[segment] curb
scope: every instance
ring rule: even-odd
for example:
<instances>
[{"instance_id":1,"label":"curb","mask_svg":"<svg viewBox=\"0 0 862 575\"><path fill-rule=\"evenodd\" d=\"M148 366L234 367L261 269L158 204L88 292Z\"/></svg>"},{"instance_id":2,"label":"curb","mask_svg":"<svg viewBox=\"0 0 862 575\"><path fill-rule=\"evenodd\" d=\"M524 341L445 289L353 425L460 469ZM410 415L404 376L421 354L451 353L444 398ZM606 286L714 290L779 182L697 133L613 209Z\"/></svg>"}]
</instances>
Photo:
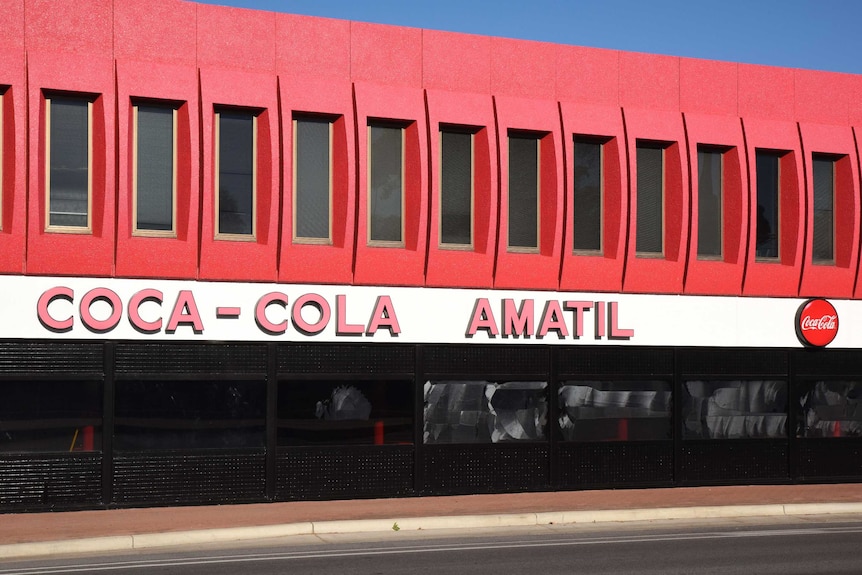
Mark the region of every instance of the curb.
<instances>
[{"instance_id":1,"label":"curb","mask_svg":"<svg viewBox=\"0 0 862 575\"><path fill-rule=\"evenodd\" d=\"M0 545L0 559L16 559L42 556L134 550L211 543L244 541L304 535L393 532L396 523L399 531L408 531L578 524L686 519L793 516L847 514L862 514L862 502L856 503L829 503L720 506L548 512L513 514L417 517L361 520L342 520L274 525L141 534Z\"/></svg>"}]
</instances>

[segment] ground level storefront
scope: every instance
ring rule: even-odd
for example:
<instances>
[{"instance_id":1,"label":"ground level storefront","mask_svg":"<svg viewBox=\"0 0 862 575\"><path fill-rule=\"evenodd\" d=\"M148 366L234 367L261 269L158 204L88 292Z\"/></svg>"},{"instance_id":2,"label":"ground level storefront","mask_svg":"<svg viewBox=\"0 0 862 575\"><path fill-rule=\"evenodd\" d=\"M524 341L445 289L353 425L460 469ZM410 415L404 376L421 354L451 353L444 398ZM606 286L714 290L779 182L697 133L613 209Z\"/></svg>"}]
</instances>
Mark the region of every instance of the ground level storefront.
<instances>
[{"instance_id":1,"label":"ground level storefront","mask_svg":"<svg viewBox=\"0 0 862 575\"><path fill-rule=\"evenodd\" d=\"M783 349L599 346L408 344L5 340L0 343L0 511L94 507L239 502L674 485L862 480L862 351L838 349Z\"/></svg>"}]
</instances>

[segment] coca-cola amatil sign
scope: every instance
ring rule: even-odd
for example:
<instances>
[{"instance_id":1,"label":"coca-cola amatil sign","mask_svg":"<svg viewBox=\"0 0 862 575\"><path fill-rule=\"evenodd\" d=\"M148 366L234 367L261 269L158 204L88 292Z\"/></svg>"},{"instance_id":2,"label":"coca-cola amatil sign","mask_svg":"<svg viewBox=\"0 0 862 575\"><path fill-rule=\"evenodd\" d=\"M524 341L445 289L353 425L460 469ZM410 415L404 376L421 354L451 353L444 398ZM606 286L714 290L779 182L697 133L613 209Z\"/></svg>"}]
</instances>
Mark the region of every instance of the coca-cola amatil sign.
<instances>
[{"instance_id":1,"label":"coca-cola amatil sign","mask_svg":"<svg viewBox=\"0 0 862 575\"><path fill-rule=\"evenodd\" d=\"M798 338L805 346L823 347L832 342L838 333L839 323L837 313L833 305L828 300L816 298L804 302L797 311L795 325Z\"/></svg>"}]
</instances>

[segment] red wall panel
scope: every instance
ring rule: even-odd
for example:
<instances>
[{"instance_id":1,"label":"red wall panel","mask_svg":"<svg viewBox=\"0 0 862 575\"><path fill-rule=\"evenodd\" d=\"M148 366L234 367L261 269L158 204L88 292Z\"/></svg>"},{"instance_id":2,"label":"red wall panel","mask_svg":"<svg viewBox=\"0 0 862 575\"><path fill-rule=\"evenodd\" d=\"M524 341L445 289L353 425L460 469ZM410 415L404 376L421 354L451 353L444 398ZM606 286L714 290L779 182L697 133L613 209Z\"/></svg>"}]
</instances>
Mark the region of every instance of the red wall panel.
<instances>
[{"instance_id":1,"label":"red wall panel","mask_svg":"<svg viewBox=\"0 0 862 575\"><path fill-rule=\"evenodd\" d=\"M4 6L3 17L9 25L0 36L0 52L5 56L0 61L0 139L2 150L0 169L0 273L23 273L25 252L26 182L26 97L24 43L24 1L8 1Z\"/></svg>"},{"instance_id":2,"label":"red wall panel","mask_svg":"<svg viewBox=\"0 0 862 575\"><path fill-rule=\"evenodd\" d=\"M491 38L480 36L423 30L422 35L422 74L424 87L429 90L489 94L491 82Z\"/></svg>"},{"instance_id":3,"label":"red wall panel","mask_svg":"<svg viewBox=\"0 0 862 575\"><path fill-rule=\"evenodd\" d=\"M741 125L738 118L731 116L710 116L698 114L684 114L688 144L691 175L691 219L687 265L684 289L685 293L716 295L741 295L746 258L750 201L747 175L748 169ZM722 164L722 254L720 259L703 259L698 257L699 209L699 175L698 145L712 146L723 151Z\"/></svg>"},{"instance_id":4,"label":"red wall panel","mask_svg":"<svg viewBox=\"0 0 862 575\"><path fill-rule=\"evenodd\" d=\"M566 157L566 206L563 246L563 262L560 290L603 291L621 291L623 271L625 261L626 227L628 210L628 177L626 169L626 158L625 135L620 108L616 107L561 102L561 106ZM604 143L602 151L603 159L602 253L594 255L576 254L573 250L574 213L572 200L574 164L573 149L574 135L581 136L600 137Z\"/></svg>"},{"instance_id":5,"label":"red wall panel","mask_svg":"<svg viewBox=\"0 0 862 575\"><path fill-rule=\"evenodd\" d=\"M556 98L561 101L619 107L619 63L620 55L618 51L562 45L556 47Z\"/></svg>"},{"instance_id":6,"label":"red wall panel","mask_svg":"<svg viewBox=\"0 0 862 575\"><path fill-rule=\"evenodd\" d=\"M682 58L679 60L680 92L680 109L684 112L700 113L710 115L723 115L738 116L738 64L734 63Z\"/></svg>"}]
</instances>

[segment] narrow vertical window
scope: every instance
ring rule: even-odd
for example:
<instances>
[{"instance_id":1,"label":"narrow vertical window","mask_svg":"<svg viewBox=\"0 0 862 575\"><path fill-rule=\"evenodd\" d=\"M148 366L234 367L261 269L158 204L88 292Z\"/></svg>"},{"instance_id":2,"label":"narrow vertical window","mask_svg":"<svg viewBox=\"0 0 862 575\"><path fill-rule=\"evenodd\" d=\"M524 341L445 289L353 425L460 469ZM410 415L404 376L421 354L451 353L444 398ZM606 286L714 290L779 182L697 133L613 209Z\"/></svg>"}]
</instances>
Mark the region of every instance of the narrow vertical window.
<instances>
[{"instance_id":1,"label":"narrow vertical window","mask_svg":"<svg viewBox=\"0 0 862 575\"><path fill-rule=\"evenodd\" d=\"M647 142L638 142L636 150L637 158L637 193L636 252L640 254L659 255L663 254L664 170L664 150L661 145Z\"/></svg>"},{"instance_id":2,"label":"narrow vertical window","mask_svg":"<svg viewBox=\"0 0 862 575\"><path fill-rule=\"evenodd\" d=\"M332 150L331 146L332 134L332 123L329 119L313 118L295 118L294 123L294 200L293 219L294 239L304 243L329 243L331 239L331 230Z\"/></svg>"},{"instance_id":3,"label":"narrow vertical window","mask_svg":"<svg viewBox=\"0 0 862 575\"><path fill-rule=\"evenodd\" d=\"M4 92L0 90L0 230L4 229L3 228L3 165L5 156L4 153L3 123L4 107Z\"/></svg>"},{"instance_id":4,"label":"narrow vertical window","mask_svg":"<svg viewBox=\"0 0 862 575\"><path fill-rule=\"evenodd\" d=\"M509 135L508 211L508 247L513 251L537 252L539 248L539 177L540 171L539 151L540 141L537 137L525 135Z\"/></svg>"},{"instance_id":5,"label":"narrow vertical window","mask_svg":"<svg viewBox=\"0 0 862 575\"><path fill-rule=\"evenodd\" d=\"M722 235L723 175L723 151L714 148L698 147L698 230L697 253L698 257L707 259L718 258L722 256Z\"/></svg>"},{"instance_id":6,"label":"narrow vertical window","mask_svg":"<svg viewBox=\"0 0 862 575\"><path fill-rule=\"evenodd\" d=\"M134 226L133 233L138 235L175 237L176 175L176 130L177 112L173 107L140 104L133 107L133 129L135 135L133 153L134 186L133 191L134 196L133 213Z\"/></svg>"},{"instance_id":7,"label":"narrow vertical window","mask_svg":"<svg viewBox=\"0 0 862 575\"><path fill-rule=\"evenodd\" d=\"M813 169L814 191L813 197L814 209L813 234L813 261L821 263L834 263L834 170L835 160L829 157L813 155Z\"/></svg>"},{"instance_id":8,"label":"narrow vertical window","mask_svg":"<svg viewBox=\"0 0 862 575\"><path fill-rule=\"evenodd\" d=\"M440 244L451 246L472 246L473 162L473 134L467 132L451 131L441 131L440 222Z\"/></svg>"},{"instance_id":9,"label":"narrow vertical window","mask_svg":"<svg viewBox=\"0 0 862 575\"><path fill-rule=\"evenodd\" d=\"M68 97L46 98L48 140L46 152L47 230L52 231L81 232L85 233L91 230L92 155L91 144L92 122L92 104L88 99Z\"/></svg>"},{"instance_id":10,"label":"narrow vertical window","mask_svg":"<svg viewBox=\"0 0 862 575\"><path fill-rule=\"evenodd\" d=\"M403 174L404 128L381 125L370 125L369 130L369 206L368 213L369 241L373 243L392 244L403 244L403 209L404 179Z\"/></svg>"},{"instance_id":11,"label":"narrow vertical window","mask_svg":"<svg viewBox=\"0 0 862 575\"><path fill-rule=\"evenodd\" d=\"M593 139L585 139L576 137L574 141L573 218L573 250L579 252L596 252L601 253L602 249L603 144Z\"/></svg>"},{"instance_id":12,"label":"narrow vertical window","mask_svg":"<svg viewBox=\"0 0 862 575\"><path fill-rule=\"evenodd\" d=\"M780 179L780 153L756 150L756 162L757 210L755 223L756 249L756 257L766 259L777 259L779 255L779 201Z\"/></svg>"},{"instance_id":13,"label":"narrow vertical window","mask_svg":"<svg viewBox=\"0 0 862 575\"><path fill-rule=\"evenodd\" d=\"M226 236L230 239L254 239L255 226L256 146L256 116L251 112L228 111L216 112L216 190L217 236Z\"/></svg>"}]
</instances>

